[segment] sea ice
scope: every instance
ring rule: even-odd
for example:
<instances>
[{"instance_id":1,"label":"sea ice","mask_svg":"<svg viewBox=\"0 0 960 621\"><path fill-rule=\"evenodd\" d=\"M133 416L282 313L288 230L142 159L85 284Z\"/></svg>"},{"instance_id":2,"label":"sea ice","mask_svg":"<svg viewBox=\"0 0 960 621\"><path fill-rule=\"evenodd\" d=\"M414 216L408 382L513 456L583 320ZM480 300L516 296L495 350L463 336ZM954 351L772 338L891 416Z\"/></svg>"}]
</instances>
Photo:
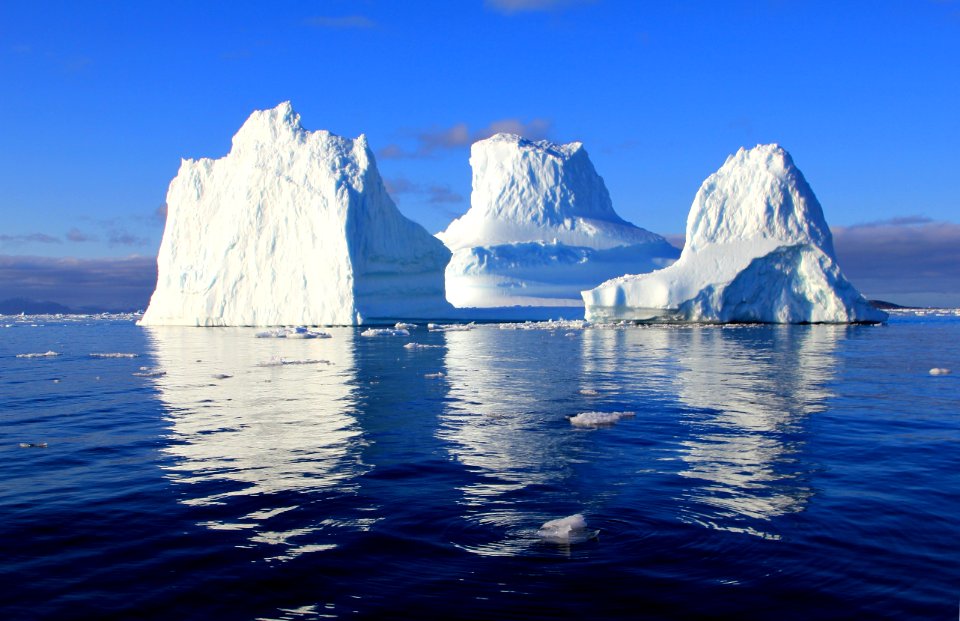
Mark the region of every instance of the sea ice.
<instances>
[{"instance_id":1,"label":"sea ice","mask_svg":"<svg viewBox=\"0 0 960 621\"><path fill-rule=\"evenodd\" d=\"M441 348L441 345L427 344L423 344L415 342L411 342L404 345L404 349L415 350L430 349L437 348Z\"/></svg>"},{"instance_id":2,"label":"sea ice","mask_svg":"<svg viewBox=\"0 0 960 621\"><path fill-rule=\"evenodd\" d=\"M39 353L24 353L15 355L18 358L42 358L55 357L60 355L59 353L51 350L50 351Z\"/></svg>"},{"instance_id":3,"label":"sea ice","mask_svg":"<svg viewBox=\"0 0 960 621\"><path fill-rule=\"evenodd\" d=\"M945 368L931 368L928 373L933 376L946 375L950 374L952 370Z\"/></svg>"},{"instance_id":4,"label":"sea ice","mask_svg":"<svg viewBox=\"0 0 960 621\"><path fill-rule=\"evenodd\" d=\"M360 336L365 337L374 337L397 336L409 336L409 331L405 329L385 328L369 328L360 333Z\"/></svg>"},{"instance_id":5,"label":"sea ice","mask_svg":"<svg viewBox=\"0 0 960 621\"><path fill-rule=\"evenodd\" d=\"M443 272L451 253L422 227L403 216L388 195L365 137L348 139L323 131L306 131L288 101L271 110L254 112L233 138L230 153L219 159L184 160L167 193L167 219L158 257L158 282L141 325L255 326L302 325L353 325L381 318L425 318L448 315L451 310L444 297Z\"/></svg>"},{"instance_id":6,"label":"sea ice","mask_svg":"<svg viewBox=\"0 0 960 621\"><path fill-rule=\"evenodd\" d=\"M89 356L95 358L135 358L139 355L135 353L111 352L113 353L90 353Z\"/></svg>"},{"instance_id":7,"label":"sea ice","mask_svg":"<svg viewBox=\"0 0 960 621\"><path fill-rule=\"evenodd\" d=\"M838 269L832 238L818 200L786 151L774 143L737 151L719 170L704 181L693 202L687 220L686 244L678 261L665 269L645 274L620 276L582 293L586 308L586 318L591 321L638 320L721 322L816 323L880 322L888 315L872 307Z\"/></svg>"},{"instance_id":8,"label":"sea ice","mask_svg":"<svg viewBox=\"0 0 960 621\"><path fill-rule=\"evenodd\" d=\"M623 220L615 212L608 192L581 143L557 144L546 141L533 142L512 134L502 133L472 144L470 162L474 174L470 210L437 235L454 254L445 271L447 299L456 307L578 307L582 304L579 291L629 270L654 270L671 264L680 253L663 238Z\"/></svg>"},{"instance_id":9,"label":"sea ice","mask_svg":"<svg viewBox=\"0 0 960 621\"><path fill-rule=\"evenodd\" d=\"M614 425L622 419L635 416L635 412L628 412L583 412L569 418L571 424L577 427L592 428L596 428Z\"/></svg>"},{"instance_id":10,"label":"sea ice","mask_svg":"<svg viewBox=\"0 0 960 621\"><path fill-rule=\"evenodd\" d=\"M600 531L589 528L582 514L575 514L567 517L548 521L541 526L537 533L540 538L548 543L569 544L581 543L596 537Z\"/></svg>"}]
</instances>

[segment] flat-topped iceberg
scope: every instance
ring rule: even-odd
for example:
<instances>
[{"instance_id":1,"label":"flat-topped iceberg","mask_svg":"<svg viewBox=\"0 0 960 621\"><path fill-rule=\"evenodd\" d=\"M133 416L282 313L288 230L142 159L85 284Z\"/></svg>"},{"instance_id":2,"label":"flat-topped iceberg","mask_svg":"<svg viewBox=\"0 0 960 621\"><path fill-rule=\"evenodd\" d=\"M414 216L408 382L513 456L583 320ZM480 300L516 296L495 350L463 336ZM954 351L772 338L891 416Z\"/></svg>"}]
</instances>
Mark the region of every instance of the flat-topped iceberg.
<instances>
[{"instance_id":1,"label":"flat-topped iceberg","mask_svg":"<svg viewBox=\"0 0 960 621\"><path fill-rule=\"evenodd\" d=\"M470 210L437 236L454 252L446 271L446 298L456 307L559 306L581 306L580 291L626 271L659 269L673 262L680 253L663 238L628 222L617 216L602 178L598 175L581 143L558 144L547 141L530 141L516 135L502 133L472 144L470 162L474 176Z\"/></svg>"},{"instance_id":2,"label":"flat-topped iceberg","mask_svg":"<svg viewBox=\"0 0 960 621\"><path fill-rule=\"evenodd\" d=\"M599 321L620 319L721 322L818 323L878 322L886 319L886 314L872 307L853 285L845 279L837 264L831 235L818 200L788 153L776 144L741 149L703 183L692 204L687 221L686 244L677 263L652 273L621 276L583 293L587 320Z\"/></svg>"},{"instance_id":3,"label":"flat-topped iceberg","mask_svg":"<svg viewBox=\"0 0 960 621\"><path fill-rule=\"evenodd\" d=\"M288 101L273 109L254 112L234 137L229 154L219 159L184 160L168 191L166 225L158 257L158 284L140 324L213 326L348 325L390 318L431 318L448 316L450 308L444 298L443 272L451 252L419 225L402 216L387 193L364 135L352 140L323 131L306 131Z\"/></svg>"}]
</instances>

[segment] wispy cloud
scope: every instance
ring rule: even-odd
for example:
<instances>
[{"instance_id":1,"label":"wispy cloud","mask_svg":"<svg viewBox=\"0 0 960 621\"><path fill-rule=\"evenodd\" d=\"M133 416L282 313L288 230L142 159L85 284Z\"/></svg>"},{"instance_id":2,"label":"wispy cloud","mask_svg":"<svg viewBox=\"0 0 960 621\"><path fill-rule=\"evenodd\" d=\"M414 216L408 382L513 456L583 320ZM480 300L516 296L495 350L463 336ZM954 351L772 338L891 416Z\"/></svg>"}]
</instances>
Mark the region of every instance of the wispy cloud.
<instances>
[{"instance_id":1,"label":"wispy cloud","mask_svg":"<svg viewBox=\"0 0 960 621\"><path fill-rule=\"evenodd\" d=\"M75 227L67 231L66 238L68 241L80 243L97 241L98 237L94 235L88 234Z\"/></svg>"},{"instance_id":2,"label":"wispy cloud","mask_svg":"<svg viewBox=\"0 0 960 621\"><path fill-rule=\"evenodd\" d=\"M374 28L378 25L375 21L365 16L356 14L358 15L336 16L313 16L305 19L304 23L309 26L320 28L335 29L369 29Z\"/></svg>"},{"instance_id":3,"label":"wispy cloud","mask_svg":"<svg viewBox=\"0 0 960 621\"><path fill-rule=\"evenodd\" d=\"M465 197L453 191L447 184L437 184L424 186L402 177L384 179L385 186L395 201L400 204L402 195L417 195L423 198L427 204L438 205L462 203Z\"/></svg>"},{"instance_id":4,"label":"wispy cloud","mask_svg":"<svg viewBox=\"0 0 960 621\"><path fill-rule=\"evenodd\" d=\"M0 299L17 297L56 302L73 307L95 307L107 309L126 309L145 308L156 283L156 259L149 257L134 257L103 259L54 258L0 255Z\"/></svg>"},{"instance_id":5,"label":"wispy cloud","mask_svg":"<svg viewBox=\"0 0 960 621\"><path fill-rule=\"evenodd\" d=\"M108 232L107 242L111 247L120 246L141 247L145 246L149 243L148 239L137 236L123 229L113 229Z\"/></svg>"},{"instance_id":6,"label":"wispy cloud","mask_svg":"<svg viewBox=\"0 0 960 621\"><path fill-rule=\"evenodd\" d=\"M415 132L416 147L409 151L397 144L389 144L378 152L379 157L384 159L429 158L441 151L464 147L498 133L510 133L519 135L532 140L539 140L547 137L553 125L548 119L536 118L526 122L516 118L507 118L494 121L484 127L471 131L466 123L459 123L446 128L437 128Z\"/></svg>"},{"instance_id":7,"label":"wispy cloud","mask_svg":"<svg viewBox=\"0 0 960 621\"><path fill-rule=\"evenodd\" d=\"M573 7L579 5L593 4L593 0L485 0L484 4L489 9L505 14L509 15L526 12L547 12L561 10Z\"/></svg>"},{"instance_id":8,"label":"wispy cloud","mask_svg":"<svg viewBox=\"0 0 960 621\"><path fill-rule=\"evenodd\" d=\"M0 234L0 243L16 246L28 243L40 243L45 244L62 243L61 238L42 233L32 233L28 234L15 235L5 234Z\"/></svg>"}]
</instances>

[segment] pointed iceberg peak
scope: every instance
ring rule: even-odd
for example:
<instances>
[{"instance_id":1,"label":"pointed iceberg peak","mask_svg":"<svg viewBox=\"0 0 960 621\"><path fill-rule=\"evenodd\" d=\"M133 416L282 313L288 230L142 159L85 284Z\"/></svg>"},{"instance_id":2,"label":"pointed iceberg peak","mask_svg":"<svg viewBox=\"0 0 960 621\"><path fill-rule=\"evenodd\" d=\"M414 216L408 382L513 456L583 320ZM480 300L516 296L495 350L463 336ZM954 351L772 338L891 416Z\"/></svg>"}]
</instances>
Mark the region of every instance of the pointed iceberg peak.
<instances>
[{"instance_id":1,"label":"pointed iceberg peak","mask_svg":"<svg viewBox=\"0 0 960 621\"><path fill-rule=\"evenodd\" d=\"M233 146L236 147L248 144L257 144L272 143L282 139L290 140L302 137L306 132L300 122L300 115L294 110L291 101L285 101L271 109L254 111L247 119L233 138Z\"/></svg>"},{"instance_id":2,"label":"pointed iceberg peak","mask_svg":"<svg viewBox=\"0 0 960 621\"><path fill-rule=\"evenodd\" d=\"M831 234L816 196L786 150L776 144L765 144L749 149L741 148L727 159L723 166L704 181L696 195L687 220L685 253L695 253L714 244L758 241L779 242L783 244L812 244L835 259Z\"/></svg>"}]
</instances>

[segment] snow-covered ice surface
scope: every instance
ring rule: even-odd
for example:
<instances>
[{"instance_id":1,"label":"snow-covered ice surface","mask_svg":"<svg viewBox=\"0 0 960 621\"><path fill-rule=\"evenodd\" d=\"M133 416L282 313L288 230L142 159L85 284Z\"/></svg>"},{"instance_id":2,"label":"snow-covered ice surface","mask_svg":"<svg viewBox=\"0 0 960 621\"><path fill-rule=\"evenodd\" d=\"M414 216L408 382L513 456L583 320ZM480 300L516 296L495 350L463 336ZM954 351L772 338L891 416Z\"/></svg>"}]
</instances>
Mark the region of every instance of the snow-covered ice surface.
<instances>
[{"instance_id":1,"label":"snow-covered ice surface","mask_svg":"<svg viewBox=\"0 0 960 621\"><path fill-rule=\"evenodd\" d=\"M656 272L618 277L583 293L587 320L608 321L616 319L719 322L818 323L883 322L888 315L872 307L840 271L833 248L832 237L818 200L788 153L776 144L738 150L719 170L704 181L693 202L687 219L686 244L677 263Z\"/></svg>"},{"instance_id":2,"label":"snow-covered ice surface","mask_svg":"<svg viewBox=\"0 0 960 621\"><path fill-rule=\"evenodd\" d=\"M540 538L548 543L568 544L581 543L596 537L600 531L589 528L582 514L577 514L566 517L549 521L541 526L537 533Z\"/></svg>"},{"instance_id":3,"label":"snow-covered ice surface","mask_svg":"<svg viewBox=\"0 0 960 621\"><path fill-rule=\"evenodd\" d=\"M360 333L360 337L374 337L397 336L409 336L409 331L405 329L387 328L369 328Z\"/></svg>"},{"instance_id":4,"label":"snow-covered ice surface","mask_svg":"<svg viewBox=\"0 0 960 621\"><path fill-rule=\"evenodd\" d=\"M442 243L400 213L386 191L365 136L350 140L324 131L306 131L288 101L270 110L254 112L233 138L230 153L219 159L184 160L168 191L166 226L158 257L158 284L141 324L146 325L253 326L311 325L351 325L389 319L447 317L451 309L444 299L443 271L451 255Z\"/></svg>"},{"instance_id":5,"label":"snow-covered ice surface","mask_svg":"<svg viewBox=\"0 0 960 621\"><path fill-rule=\"evenodd\" d=\"M581 307L580 291L626 271L647 271L664 267L675 260L680 252L662 237L627 222L616 214L607 190L581 143L557 144L546 141L533 142L512 134L501 133L472 145L470 162L474 173L470 210L437 236L454 252L446 271L446 297L454 306L463 308L520 307Z\"/></svg>"}]
</instances>

